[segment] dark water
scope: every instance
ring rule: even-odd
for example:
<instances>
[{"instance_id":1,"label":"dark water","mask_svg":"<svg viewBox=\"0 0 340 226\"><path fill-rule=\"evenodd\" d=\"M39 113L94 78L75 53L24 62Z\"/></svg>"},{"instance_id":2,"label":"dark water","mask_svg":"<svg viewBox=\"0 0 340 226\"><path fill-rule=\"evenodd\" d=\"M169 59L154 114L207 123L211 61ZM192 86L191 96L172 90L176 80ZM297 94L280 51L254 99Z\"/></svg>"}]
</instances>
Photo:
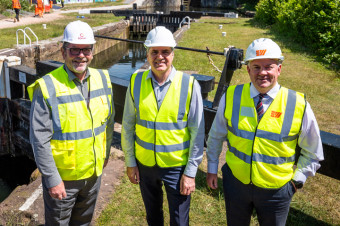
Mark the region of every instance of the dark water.
<instances>
[{"instance_id":1,"label":"dark water","mask_svg":"<svg viewBox=\"0 0 340 226\"><path fill-rule=\"evenodd\" d=\"M5 156L1 156L0 161L0 202L2 202L17 186L29 183L31 174L36 168L35 162L27 157L22 156L18 157L14 157L9 155Z\"/></svg>"},{"instance_id":2,"label":"dark water","mask_svg":"<svg viewBox=\"0 0 340 226\"><path fill-rule=\"evenodd\" d=\"M110 74L116 77L128 79L136 70L143 66L146 61L146 50L142 44L124 42L120 42L114 46L107 49L95 55L91 63L91 67L104 69L108 69Z\"/></svg>"}]
</instances>

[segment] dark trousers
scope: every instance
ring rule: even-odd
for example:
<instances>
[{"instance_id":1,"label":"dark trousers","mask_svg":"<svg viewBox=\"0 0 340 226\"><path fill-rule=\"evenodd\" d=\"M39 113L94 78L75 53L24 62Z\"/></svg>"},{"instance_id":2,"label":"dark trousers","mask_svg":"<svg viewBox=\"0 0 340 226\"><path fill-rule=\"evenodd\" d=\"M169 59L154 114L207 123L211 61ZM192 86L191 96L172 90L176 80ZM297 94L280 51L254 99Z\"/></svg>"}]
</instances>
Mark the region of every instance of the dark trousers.
<instances>
[{"instance_id":1,"label":"dark trousers","mask_svg":"<svg viewBox=\"0 0 340 226\"><path fill-rule=\"evenodd\" d=\"M140 188L146 211L148 225L155 226L164 225L163 206L163 192L162 187L164 183L167 196L169 208L170 216L170 225L189 225L189 213L191 196L180 195L180 180L182 175L184 171L184 167L168 168L161 168L156 166L152 167L148 167L141 165L143 164L138 163L138 166L140 174Z\"/></svg>"},{"instance_id":2,"label":"dark trousers","mask_svg":"<svg viewBox=\"0 0 340 226\"><path fill-rule=\"evenodd\" d=\"M260 188L252 184L245 185L234 177L227 163L222 167L223 179L223 185L225 197L227 221L228 226L241 226L245 225L249 226L252 212L255 208L258 218L258 220L261 226L283 226L285 225L289 210L289 206L295 190L291 182L286 183L284 186L278 189L268 189Z\"/></svg>"},{"instance_id":3,"label":"dark trousers","mask_svg":"<svg viewBox=\"0 0 340 226\"><path fill-rule=\"evenodd\" d=\"M90 225L95 208L95 206L100 187L101 181L101 177L93 176L87 179L75 181L64 181L67 197L61 200L54 199L50 196L47 188L44 182L44 178L42 181L43 187L43 192L45 211L45 226L66 225Z\"/></svg>"},{"instance_id":4,"label":"dark trousers","mask_svg":"<svg viewBox=\"0 0 340 226\"><path fill-rule=\"evenodd\" d=\"M14 11L15 9L16 17L15 17L19 22L19 15L20 9L15 8Z\"/></svg>"}]
</instances>

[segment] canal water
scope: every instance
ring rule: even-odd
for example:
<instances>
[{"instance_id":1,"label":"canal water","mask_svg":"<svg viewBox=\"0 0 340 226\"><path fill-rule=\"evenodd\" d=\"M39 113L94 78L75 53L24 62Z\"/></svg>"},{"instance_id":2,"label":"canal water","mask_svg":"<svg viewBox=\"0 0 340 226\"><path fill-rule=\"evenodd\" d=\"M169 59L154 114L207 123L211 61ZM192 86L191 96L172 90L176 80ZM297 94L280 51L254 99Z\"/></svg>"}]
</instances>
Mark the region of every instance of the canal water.
<instances>
[{"instance_id":1,"label":"canal water","mask_svg":"<svg viewBox=\"0 0 340 226\"><path fill-rule=\"evenodd\" d=\"M146 50L142 44L137 43L119 42L119 43L95 55L94 56L90 66L96 68L104 69L108 69L110 75L128 80L133 73L146 63Z\"/></svg>"}]
</instances>

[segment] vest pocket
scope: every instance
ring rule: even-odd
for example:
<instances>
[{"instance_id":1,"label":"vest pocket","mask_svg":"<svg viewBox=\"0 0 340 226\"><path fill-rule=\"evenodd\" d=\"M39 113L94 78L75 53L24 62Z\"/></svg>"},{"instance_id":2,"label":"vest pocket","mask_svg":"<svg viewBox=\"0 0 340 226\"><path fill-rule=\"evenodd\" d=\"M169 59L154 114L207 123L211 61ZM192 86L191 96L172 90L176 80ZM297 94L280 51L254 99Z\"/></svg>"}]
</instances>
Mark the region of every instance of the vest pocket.
<instances>
[{"instance_id":1,"label":"vest pocket","mask_svg":"<svg viewBox=\"0 0 340 226\"><path fill-rule=\"evenodd\" d=\"M74 141L51 141L51 144L52 152L57 168L64 169L75 169L75 162L76 164L75 157L75 146Z\"/></svg>"}]
</instances>

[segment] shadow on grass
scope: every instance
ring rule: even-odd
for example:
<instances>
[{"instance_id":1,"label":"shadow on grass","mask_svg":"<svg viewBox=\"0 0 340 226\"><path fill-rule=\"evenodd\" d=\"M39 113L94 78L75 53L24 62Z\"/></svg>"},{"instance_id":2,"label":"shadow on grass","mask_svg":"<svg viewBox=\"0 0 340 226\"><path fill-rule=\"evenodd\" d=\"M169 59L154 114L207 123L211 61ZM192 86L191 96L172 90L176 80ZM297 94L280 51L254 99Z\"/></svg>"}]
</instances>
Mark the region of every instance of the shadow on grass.
<instances>
[{"instance_id":1,"label":"shadow on grass","mask_svg":"<svg viewBox=\"0 0 340 226\"><path fill-rule=\"evenodd\" d=\"M214 190L215 189L212 189L207 185L206 178L207 173L199 169L197 172L196 177L195 184L196 182L196 189L205 192L209 194L217 200L218 200L221 198L225 199L224 198L223 187L222 179L220 178L218 178L218 188Z\"/></svg>"},{"instance_id":2,"label":"shadow on grass","mask_svg":"<svg viewBox=\"0 0 340 226\"><path fill-rule=\"evenodd\" d=\"M294 208L290 208L290 209L286 224L287 226L291 225L298 226L326 226L331 225L331 224L324 222L313 217L305 213L300 210Z\"/></svg>"},{"instance_id":3,"label":"shadow on grass","mask_svg":"<svg viewBox=\"0 0 340 226\"><path fill-rule=\"evenodd\" d=\"M286 225L288 226L292 225L297 226L317 226L315 225L325 226L332 225L317 219L314 217L307 214L300 210L294 208L290 208L290 211L287 220ZM218 178L218 189L214 190L209 188L206 182L206 175L208 174L201 170L198 170L196 177L196 189L206 193L210 195L215 198L217 202L218 201L222 198L224 199L223 185L222 178ZM256 218L256 214L254 209L253 219L254 218Z\"/></svg>"}]
</instances>

